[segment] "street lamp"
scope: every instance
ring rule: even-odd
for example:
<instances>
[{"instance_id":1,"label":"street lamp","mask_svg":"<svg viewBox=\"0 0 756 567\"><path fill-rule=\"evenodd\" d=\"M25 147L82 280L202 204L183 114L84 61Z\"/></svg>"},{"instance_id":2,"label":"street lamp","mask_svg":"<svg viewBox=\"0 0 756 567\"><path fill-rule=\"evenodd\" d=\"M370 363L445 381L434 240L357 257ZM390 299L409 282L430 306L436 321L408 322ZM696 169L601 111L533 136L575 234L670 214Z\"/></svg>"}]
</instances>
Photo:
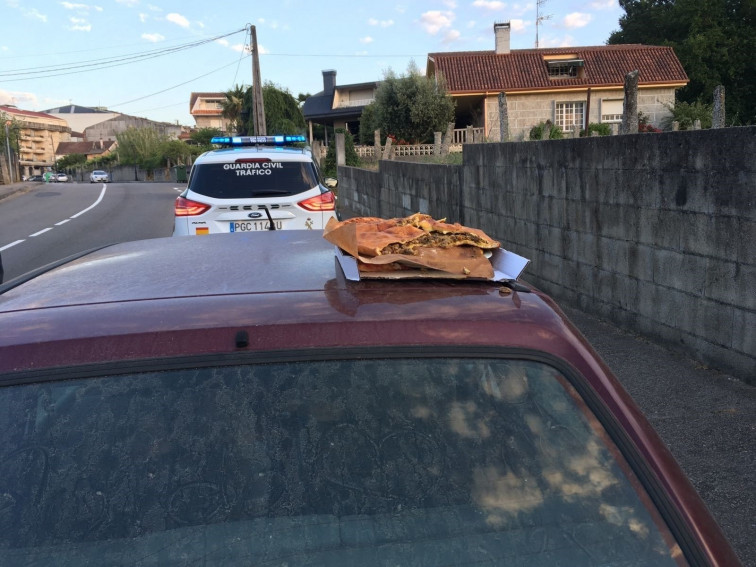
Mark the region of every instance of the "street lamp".
<instances>
[{"instance_id":1,"label":"street lamp","mask_svg":"<svg viewBox=\"0 0 756 567\"><path fill-rule=\"evenodd\" d=\"M11 120L6 120L5 125L5 131L6 145L8 161L8 166L10 177L11 183L14 183L13 173L12 168L10 147L9 138L9 127L11 124Z\"/></svg>"}]
</instances>

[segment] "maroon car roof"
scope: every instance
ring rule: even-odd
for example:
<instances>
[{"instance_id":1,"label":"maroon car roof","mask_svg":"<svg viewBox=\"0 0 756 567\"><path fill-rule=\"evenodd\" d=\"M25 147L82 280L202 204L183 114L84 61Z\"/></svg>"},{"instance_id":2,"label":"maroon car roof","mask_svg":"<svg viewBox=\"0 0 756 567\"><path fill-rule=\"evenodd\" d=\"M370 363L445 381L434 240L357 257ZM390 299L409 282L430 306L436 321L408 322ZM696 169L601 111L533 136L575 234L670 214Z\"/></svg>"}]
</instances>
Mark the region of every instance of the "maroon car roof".
<instances>
[{"instance_id":1,"label":"maroon car roof","mask_svg":"<svg viewBox=\"0 0 756 567\"><path fill-rule=\"evenodd\" d=\"M701 546L720 551L732 565L737 561L718 527L708 520L702 503L642 414L611 372L549 297L535 290L516 291L494 282L434 280L346 281L331 246L317 231L275 231L256 234L229 234L149 240L120 244L93 252L17 285L11 281L0 289L0 384L49 378L49 372L76 375L105 362L124 372L124 365L147 361L152 370L158 360L193 362L198 357L296 351L333 356L346 351L379 352L381 356L419 347L441 354L483 351L538 357L580 377L587 390L625 430L685 518L703 518L703 523L689 523L701 536Z\"/></svg>"}]
</instances>

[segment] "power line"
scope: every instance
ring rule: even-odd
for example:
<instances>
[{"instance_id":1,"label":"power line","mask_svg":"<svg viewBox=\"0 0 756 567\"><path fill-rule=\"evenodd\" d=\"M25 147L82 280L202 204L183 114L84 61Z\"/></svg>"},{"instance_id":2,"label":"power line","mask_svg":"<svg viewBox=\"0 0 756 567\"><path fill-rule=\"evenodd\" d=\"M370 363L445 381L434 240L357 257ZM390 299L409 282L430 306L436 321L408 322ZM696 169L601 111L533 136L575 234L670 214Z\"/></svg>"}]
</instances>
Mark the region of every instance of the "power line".
<instances>
[{"instance_id":1,"label":"power line","mask_svg":"<svg viewBox=\"0 0 756 567\"><path fill-rule=\"evenodd\" d=\"M238 65L237 60L224 66L215 68L214 70L165 89L127 101L107 106L109 108L113 108L125 105L154 96L185 85L192 82L205 77L234 65Z\"/></svg>"},{"instance_id":2,"label":"power line","mask_svg":"<svg viewBox=\"0 0 756 567\"><path fill-rule=\"evenodd\" d=\"M0 73L0 82L6 82L47 78L75 74L121 66L154 58L160 57L196 47L242 32L244 28L210 38L196 41L169 48L154 50L128 55L100 59L88 60L71 64L65 64L46 67L36 67L14 70Z\"/></svg>"}]
</instances>

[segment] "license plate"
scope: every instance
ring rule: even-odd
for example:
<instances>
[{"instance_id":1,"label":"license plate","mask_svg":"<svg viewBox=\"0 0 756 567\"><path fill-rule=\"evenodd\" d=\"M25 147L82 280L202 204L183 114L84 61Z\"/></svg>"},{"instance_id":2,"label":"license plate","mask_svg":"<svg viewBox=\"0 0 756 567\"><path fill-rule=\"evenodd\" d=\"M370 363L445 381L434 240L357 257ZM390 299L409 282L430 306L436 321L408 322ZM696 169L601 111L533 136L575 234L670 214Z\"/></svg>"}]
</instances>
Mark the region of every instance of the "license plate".
<instances>
[{"instance_id":1,"label":"license plate","mask_svg":"<svg viewBox=\"0 0 756 567\"><path fill-rule=\"evenodd\" d=\"M248 232L264 230L270 230L270 221L238 221L236 222L230 222L230 232ZM279 221L274 221L274 229L281 230L283 226L283 221L277 220Z\"/></svg>"}]
</instances>

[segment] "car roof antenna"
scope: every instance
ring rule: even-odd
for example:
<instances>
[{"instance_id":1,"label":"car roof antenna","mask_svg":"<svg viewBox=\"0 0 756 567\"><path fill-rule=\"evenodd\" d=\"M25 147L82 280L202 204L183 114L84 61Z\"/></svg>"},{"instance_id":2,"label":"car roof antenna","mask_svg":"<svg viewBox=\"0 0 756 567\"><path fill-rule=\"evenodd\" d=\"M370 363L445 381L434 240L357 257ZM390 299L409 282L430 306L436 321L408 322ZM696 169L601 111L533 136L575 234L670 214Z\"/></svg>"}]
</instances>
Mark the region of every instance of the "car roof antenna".
<instances>
[{"instance_id":1,"label":"car roof antenna","mask_svg":"<svg viewBox=\"0 0 756 567\"><path fill-rule=\"evenodd\" d=\"M276 230L274 224L274 222L267 206L261 206L261 208L265 211L269 221L269 230Z\"/></svg>"}]
</instances>

